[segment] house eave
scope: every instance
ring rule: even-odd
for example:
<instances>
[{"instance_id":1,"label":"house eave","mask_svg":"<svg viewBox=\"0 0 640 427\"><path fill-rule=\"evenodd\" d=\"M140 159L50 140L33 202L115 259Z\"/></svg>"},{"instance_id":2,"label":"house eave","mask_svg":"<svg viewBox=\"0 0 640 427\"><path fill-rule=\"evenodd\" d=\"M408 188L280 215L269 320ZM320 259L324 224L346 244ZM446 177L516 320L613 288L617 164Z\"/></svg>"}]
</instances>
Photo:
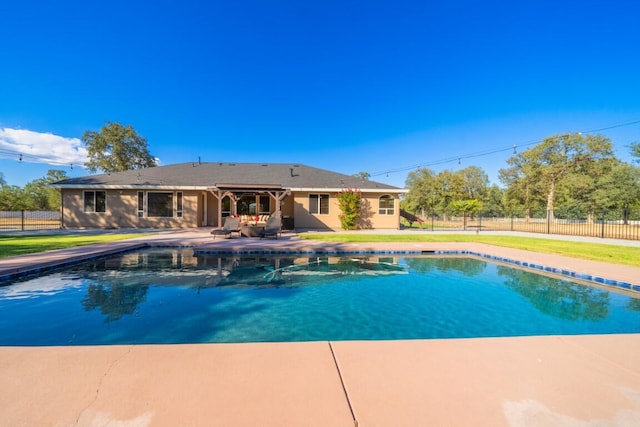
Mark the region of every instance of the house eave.
<instances>
[{"instance_id":1,"label":"house eave","mask_svg":"<svg viewBox=\"0 0 640 427\"><path fill-rule=\"evenodd\" d=\"M358 188L357 190L362 193L386 193L405 194L409 192L409 189L393 188ZM299 188L292 188L289 190L297 192L326 192L330 193L343 191L346 189L337 187L333 188L321 187L301 187Z\"/></svg>"},{"instance_id":2,"label":"house eave","mask_svg":"<svg viewBox=\"0 0 640 427\"><path fill-rule=\"evenodd\" d=\"M149 189L158 190L172 190L183 191L187 190L204 191L211 187L205 186L183 185L161 185L147 184L125 185L89 184L80 185L64 184L56 185L58 184L50 184L48 187L56 189L69 189L92 190L145 190Z\"/></svg>"}]
</instances>

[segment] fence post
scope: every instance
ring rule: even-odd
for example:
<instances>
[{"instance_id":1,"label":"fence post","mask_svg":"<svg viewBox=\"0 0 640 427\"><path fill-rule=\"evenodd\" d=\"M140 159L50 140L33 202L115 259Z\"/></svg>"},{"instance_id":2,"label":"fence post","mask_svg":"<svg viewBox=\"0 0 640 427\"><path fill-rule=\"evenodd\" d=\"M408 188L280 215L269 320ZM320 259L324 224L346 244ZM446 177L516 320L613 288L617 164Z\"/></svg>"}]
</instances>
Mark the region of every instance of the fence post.
<instances>
[{"instance_id":1,"label":"fence post","mask_svg":"<svg viewBox=\"0 0 640 427\"><path fill-rule=\"evenodd\" d=\"M481 231L482 227L482 215L479 215L479 223L477 229L477 234Z\"/></svg>"},{"instance_id":2,"label":"fence post","mask_svg":"<svg viewBox=\"0 0 640 427\"><path fill-rule=\"evenodd\" d=\"M605 234L605 219L606 209L603 209L602 212L602 221L601 234L601 238L603 238L604 240Z\"/></svg>"},{"instance_id":3,"label":"fence post","mask_svg":"<svg viewBox=\"0 0 640 427\"><path fill-rule=\"evenodd\" d=\"M511 230L513 233L514 229L514 215L512 212L511 219Z\"/></svg>"},{"instance_id":4,"label":"fence post","mask_svg":"<svg viewBox=\"0 0 640 427\"><path fill-rule=\"evenodd\" d=\"M24 231L25 229L25 209L21 210L21 231Z\"/></svg>"},{"instance_id":5,"label":"fence post","mask_svg":"<svg viewBox=\"0 0 640 427\"><path fill-rule=\"evenodd\" d=\"M551 223L550 210L547 210L547 234L550 234L550 227Z\"/></svg>"}]
</instances>

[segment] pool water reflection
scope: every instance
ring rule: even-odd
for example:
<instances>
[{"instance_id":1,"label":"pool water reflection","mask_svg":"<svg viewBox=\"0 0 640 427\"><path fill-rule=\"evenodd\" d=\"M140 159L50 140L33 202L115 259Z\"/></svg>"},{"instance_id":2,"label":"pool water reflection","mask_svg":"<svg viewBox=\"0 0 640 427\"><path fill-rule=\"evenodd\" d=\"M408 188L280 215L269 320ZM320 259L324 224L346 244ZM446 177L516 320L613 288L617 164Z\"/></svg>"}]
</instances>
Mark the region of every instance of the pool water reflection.
<instances>
[{"instance_id":1,"label":"pool water reflection","mask_svg":"<svg viewBox=\"0 0 640 427\"><path fill-rule=\"evenodd\" d=\"M150 249L95 260L37 276L29 276L0 284L0 345L69 345L92 344L241 342L279 341L415 339L562 334L640 333L640 301L637 297L468 257L404 256L244 256L194 255L190 249Z\"/></svg>"}]
</instances>

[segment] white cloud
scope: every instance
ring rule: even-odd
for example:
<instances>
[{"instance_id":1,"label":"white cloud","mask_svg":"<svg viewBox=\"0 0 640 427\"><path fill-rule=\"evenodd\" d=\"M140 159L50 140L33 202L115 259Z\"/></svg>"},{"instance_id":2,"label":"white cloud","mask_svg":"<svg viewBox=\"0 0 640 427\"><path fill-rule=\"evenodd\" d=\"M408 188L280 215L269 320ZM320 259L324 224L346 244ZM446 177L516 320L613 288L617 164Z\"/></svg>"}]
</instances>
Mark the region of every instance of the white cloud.
<instances>
[{"instance_id":1,"label":"white cloud","mask_svg":"<svg viewBox=\"0 0 640 427\"><path fill-rule=\"evenodd\" d=\"M87 152L79 138L69 138L56 135L49 133L43 133L22 129L0 128L0 158L5 158L14 160L18 160L22 154L22 161L32 163L41 163L55 165L69 165L71 164L81 166L87 161Z\"/></svg>"}]
</instances>

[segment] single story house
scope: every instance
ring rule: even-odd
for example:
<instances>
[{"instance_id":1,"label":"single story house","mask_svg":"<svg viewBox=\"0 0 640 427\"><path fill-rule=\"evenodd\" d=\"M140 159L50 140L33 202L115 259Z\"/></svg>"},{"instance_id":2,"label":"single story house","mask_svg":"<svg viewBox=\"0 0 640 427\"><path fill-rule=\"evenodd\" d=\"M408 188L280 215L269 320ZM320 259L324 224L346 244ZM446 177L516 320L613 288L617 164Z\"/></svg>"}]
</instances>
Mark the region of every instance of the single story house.
<instances>
[{"instance_id":1,"label":"single story house","mask_svg":"<svg viewBox=\"0 0 640 427\"><path fill-rule=\"evenodd\" d=\"M400 212L399 199L407 190L373 181L299 164L197 162L166 165L136 170L66 179L50 185L61 190L62 228L190 228L210 226L220 227L225 216L238 215L247 221L262 222L272 213L280 213L284 229L341 229L337 194L346 189L356 189L362 193L363 207L360 228L399 229Z\"/></svg>"}]
</instances>

